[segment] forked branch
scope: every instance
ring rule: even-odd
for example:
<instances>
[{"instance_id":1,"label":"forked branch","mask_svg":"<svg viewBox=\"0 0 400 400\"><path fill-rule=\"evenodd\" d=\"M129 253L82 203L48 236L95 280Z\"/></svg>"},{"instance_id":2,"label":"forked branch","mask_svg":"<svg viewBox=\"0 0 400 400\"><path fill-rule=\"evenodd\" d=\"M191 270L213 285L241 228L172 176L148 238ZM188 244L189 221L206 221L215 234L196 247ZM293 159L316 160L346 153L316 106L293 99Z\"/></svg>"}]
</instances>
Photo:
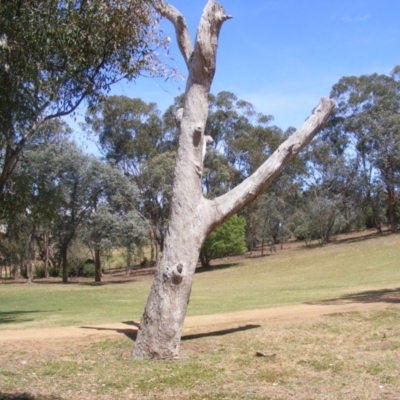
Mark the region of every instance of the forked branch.
<instances>
[{"instance_id":1,"label":"forked branch","mask_svg":"<svg viewBox=\"0 0 400 400\"><path fill-rule=\"evenodd\" d=\"M191 67L192 67L196 79L200 79L203 84L206 83L207 91L210 88L214 75L216 67L216 58L218 43L218 39L221 27L225 21L232 18L232 16L225 14L224 8L214 0L208 0L201 17L197 32Z\"/></svg>"}]
</instances>

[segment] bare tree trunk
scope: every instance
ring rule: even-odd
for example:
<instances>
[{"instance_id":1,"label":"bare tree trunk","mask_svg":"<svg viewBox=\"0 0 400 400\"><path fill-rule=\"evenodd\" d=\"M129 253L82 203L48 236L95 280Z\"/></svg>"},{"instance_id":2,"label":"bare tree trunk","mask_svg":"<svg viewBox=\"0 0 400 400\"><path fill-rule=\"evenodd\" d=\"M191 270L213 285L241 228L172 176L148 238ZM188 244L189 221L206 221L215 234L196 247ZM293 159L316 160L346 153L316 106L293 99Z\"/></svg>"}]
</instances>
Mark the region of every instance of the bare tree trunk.
<instances>
[{"instance_id":1,"label":"bare tree trunk","mask_svg":"<svg viewBox=\"0 0 400 400\"><path fill-rule=\"evenodd\" d=\"M127 247L126 264L126 274L129 275L132 273L132 250L130 246Z\"/></svg>"},{"instance_id":2,"label":"bare tree trunk","mask_svg":"<svg viewBox=\"0 0 400 400\"><path fill-rule=\"evenodd\" d=\"M25 262L24 258L22 257L20 257L19 260L19 267L20 271L19 275L24 278L28 276L27 275L26 271L27 269L24 262Z\"/></svg>"},{"instance_id":3,"label":"bare tree trunk","mask_svg":"<svg viewBox=\"0 0 400 400\"><path fill-rule=\"evenodd\" d=\"M49 232L45 232L43 237L44 239L44 274L45 278L49 278L49 240L50 236Z\"/></svg>"},{"instance_id":4,"label":"bare tree trunk","mask_svg":"<svg viewBox=\"0 0 400 400\"><path fill-rule=\"evenodd\" d=\"M29 246L28 254L27 271L27 282L32 284L33 280L33 270L35 259L35 253L34 232L30 235Z\"/></svg>"},{"instance_id":5,"label":"bare tree trunk","mask_svg":"<svg viewBox=\"0 0 400 400\"><path fill-rule=\"evenodd\" d=\"M388 204L389 216L390 228L392 233L395 233L397 229L396 212L396 202L394 192L391 187L387 187Z\"/></svg>"},{"instance_id":6,"label":"bare tree trunk","mask_svg":"<svg viewBox=\"0 0 400 400\"><path fill-rule=\"evenodd\" d=\"M18 277L18 260L14 260L14 258L15 257L11 256L11 265L13 265L13 278L15 281Z\"/></svg>"},{"instance_id":7,"label":"bare tree trunk","mask_svg":"<svg viewBox=\"0 0 400 400\"><path fill-rule=\"evenodd\" d=\"M202 244L208 233L255 198L265 190L284 167L302 148L306 146L326 121L333 108L333 102L328 99L323 99L312 115L300 129L277 149L275 153L252 175L231 191L213 200L203 198L201 182L203 167L204 130L208 114L208 96L215 69L216 54L219 32L223 22L230 18L225 13L222 7L213 0L208 0L199 23L194 50L192 46L184 17L174 8L164 3L160 7L160 12L174 24L177 34L179 46L189 70L189 76L186 88L184 110L179 110L176 117L180 132L168 229L166 233L162 257L157 264L157 269L141 322L132 357L171 358L178 355L182 329L189 299L195 270Z\"/></svg>"},{"instance_id":8,"label":"bare tree trunk","mask_svg":"<svg viewBox=\"0 0 400 400\"><path fill-rule=\"evenodd\" d=\"M62 245L61 248L62 267L62 282L64 283L68 283L68 275L67 260L68 246L66 245Z\"/></svg>"},{"instance_id":9,"label":"bare tree trunk","mask_svg":"<svg viewBox=\"0 0 400 400\"><path fill-rule=\"evenodd\" d=\"M149 234L149 238L151 249L151 258L150 260L152 264L155 263L156 263L158 257L157 250L157 246L153 229L151 227Z\"/></svg>"},{"instance_id":10,"label":"bare tree trunk","mask_svg":"<svg viewBox=\"0 0 400 400\"><path fill-rule=\"evenodd\" d=\"M156 240L155 241L155 257L156 263L159 259L159 246Z\"/></svg>"},{"instance_id":11,"label":"bare tree trunk","mask_svg":"<svg viewBox=\"0 0 400 400\"><path fill-rule=\"evenodd\" d=\"M95 282L101 282L102 273L101 268L101 262L100 253L100 249L96 246L94 250L94 254L95 270Z\"/></svg>"}]
</instances>

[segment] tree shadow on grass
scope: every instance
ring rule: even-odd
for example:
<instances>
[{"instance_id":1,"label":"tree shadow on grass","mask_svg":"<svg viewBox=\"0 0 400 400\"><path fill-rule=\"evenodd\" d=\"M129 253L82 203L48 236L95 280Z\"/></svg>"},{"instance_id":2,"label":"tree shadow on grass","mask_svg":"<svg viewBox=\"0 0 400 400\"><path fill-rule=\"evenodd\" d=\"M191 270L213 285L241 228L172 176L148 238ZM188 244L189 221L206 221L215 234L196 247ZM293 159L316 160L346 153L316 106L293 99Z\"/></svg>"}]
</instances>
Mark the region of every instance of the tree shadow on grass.
<instances>
[{"instance_id":1,"label":"tree shadow on grass","mask_svg":"<svg viewBox=\"0 0 400 400\"><path fill-rule=\"evenodd\" d=\"M38 395L38 396L30 394L25 392L21 393L4 393L0 391L0 399L3 400L61 400L61 398L60 397L51 395L49 396Z\"/></svg>"},{"instance_id":2,"label":"tree shadow on grass","mask_svg":"<svg viewBox=\"0 0 400 400\"><path fill-rule=\"evenodd\" d=\"M254 252L251 254L247 254L245 258L255 259L262 258L266 258L271 256L277 252L272 253L268 253L264 252L262 255L261 252L257 253L258 252Z\"/></svg>"},{"instance_id":3,"label":"tree shadow on grass","mask_svg":"<svg viewBox=\"0 0 400 400\"><path fill-rule=\"evenodd\" d=\"M302 247L302 248L310 250L323 246L328 245L349 244L369 241L369 240L377 238L389 236L393 234L393 233L389 231L385 231L381 233L375 231L361 236L348 237L344 238L334 238L328 243L324 245L318 242L316 243L311 243ZM315 242L315 240L312 241Z\"/></svg>"},{"instance_id":4,"label":"tree shadow on grass","mask_svg":"<svg viewBox=\"0 0 400 400\"><path fill-rule=\"evenodd\" d=\"M203 333L202 333L187 335L182 336L182 340L192 340L207 337L212 337L223 336L235 333L249 330L259 328L262 326L260 325L249 324L235 328L221 330Z\"/></svg>"},{"instance_id":5,"label":"tree shadow on grass","mask_svg":"<svg viewBox=\"0 0 400 400\"><path fill-rule=\"evenodd\" d=\"M248 330L255 329L261 327L261 325L257 325L247 324L249 325L240 326L236 328L226 329L215 331L195 334L185 335L182 336L182 340L192 340L207 337L222 336ZM134 341L136 340L139 323L132 321L127 321L123 324L134 326L136 328L127 328L117 329L100 327L86 326L81 326L82 329L92 329L100 331L114 331L123 334L130 339Z\"/></svg>"},{"instance_id":6,"label":"tree shadow on grass","mask_svg":"<svg viewBox=\"0 0 400 400\"><path fill-rule=\"evenodd\" d=\"M220 264L209 266L211 267L200 267L196 268L196 273L200 273L213 271L226 269L238 266L240 264L237 262L235 263Z\"/></svg>"},{"instance_id":7,"label":"tree shadow on grass","mask_svg":"<svg viewBox=\"0 0 400 400\"><path fill-rule=\"evenodd\" d=\"M332 244L336 244L349 243L349 244L353 243L364 242L374 238L384 237L392 235L392 232L388 231L380 233L374 232L361 236L346 238L342 238L331 242Z\"/></svg>"},{"instance_id":8,"label":"tree shadow on grass","mask_svg":"<svg viewBox=\"0 0 400 400\"><path fill-rule=\"evenodd\" d=\"M305 304L320 305L327 305L332 304L332 305L344 303L379 303L400 304L400 288L396 288L394 289L388 289L372 290L355 293L350 294L339 297L341 298L330 299L314 302L308 302Z\"/></svg>"},{"instance_id":9,"label":"tree shadow on grass","mask_svg":"<svg viewBox=\"0 0 400 400\"><path fill-rule=\"evenodd\" d=\"M49 312L53 312L56 310L41 311L37 310L34 310L30 311L10 311L4 312L0 311L0 324L17 323L30 322L35 320L33 318L27 319L29 318L21 318L22 315L29 314L40 313ZM0 399L2 399L1 396Z\"/></svg>"},{"instance_id":10,"label":"tree shadow on grass","mask_svg":"<svg viewBox=\"0 0 400 400\"><path fill-rule=\"evenodd\" d=\"M20 318L20 316L27 314L37 313L41 311L10 311L8 312L0 312L0 325L2 324L15 323L20 323L32 321L34 319ZM0 397L1 400L3 398L1 397Z\"/></svg>"},{"instance_id":11,"label":"tree shadow on grass","mask_svg":"<svg viewBox=\"0 0 400 400\"><path fill-rule=\"evenodd\" d=\"M118 284L126 284L141 281L140 277L141 278L154 275L155 271L155 267L142 267L131 270L133 271L129 274L125 274L125 270L121 272L120 269L117 273L109 272L103 272L103 280L100 282L95 282L94 278L80 277L69 277L68 282L64 283L61 278L46 278L34 279L33 284L40 285L66 285L89 286L100 286ZM9 284L14 283L26 283L26 281L10 281Z\"/></svg>"}]
</instances>

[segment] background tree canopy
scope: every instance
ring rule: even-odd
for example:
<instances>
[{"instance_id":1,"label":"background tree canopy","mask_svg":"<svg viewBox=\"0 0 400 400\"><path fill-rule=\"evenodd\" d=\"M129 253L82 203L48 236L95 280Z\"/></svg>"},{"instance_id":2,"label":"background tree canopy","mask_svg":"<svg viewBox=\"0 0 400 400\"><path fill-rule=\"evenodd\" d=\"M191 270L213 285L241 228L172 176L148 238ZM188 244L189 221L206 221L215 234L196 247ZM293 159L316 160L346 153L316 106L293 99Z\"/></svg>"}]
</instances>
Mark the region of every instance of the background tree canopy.
<instances>
[{"instance_id":1,"label":"background tree canopy","mask_svg":"<svg viewBox=\"0 0 400 400\"><path fill-rule=\"evenodd\" d=\"M0 237L0 245L3 262L9 265L19 263L24 273L30 272L29 261L39 258L46 267L45 274L63 271L67 275L78 271L76 248L87 248L95 266L96 279L100 280L106 255L118 247L123 258L121 262L128 270L144 259L142 249L150 243L149 261L156 261L162 252L165 233L168 226L177 141L174 113L183 104L180 96L163 114L155 104L120 96L109 96L88 107L84 129L92 133L103 155L103 160L90 157L68 141L72 129L57 119L49 120L40 127L26 146L2 196L1 209L6 234ZM289 238L327 243L339 233L355 229L374 228L381 232L387 224L393 232L397 230L400 213L398 197L400 186L399 108L400 104L398 74L397 68L390 76L376 75L343 78L333 87L331 95L337 103L336 109L325 128L309 147L288 166L268 189L244 210L210 235L201 252L202 265L207 265L215 258L252 251L281 248ZM225 193L250 174L289 136L293 129L285 132L272 124L273 118L256 112L252 104L239 99L233 93L222 92L209 97L210 110L206 131L214 140L206 152L202 185L204 195L211 199ZM2 136L2 156L6 154L6 138ZM63 268L63 252L66 260Z\"/></svg>"},{"instance_id":2,"label":"background tree canopy","mask_svg":"<svg viewBox=\"0 0 400 400\"><path fill-rule=\"evenodd\" d=\"M75 0L8 0L0 2L0 88L0 196L4 193L5 185L15 168L18 158L25 147L39 139L40 128L48 121L73 112L85 99L90 106L96 104L99 98L107 92L112 84L122 79L132 79L138 76L140 72L146 70L153 74L164 73L162 64L158 60L153 49L168 43L159 36L153 14L152 0L93 0L89 1Z\"/></svg>"}]
</instances>

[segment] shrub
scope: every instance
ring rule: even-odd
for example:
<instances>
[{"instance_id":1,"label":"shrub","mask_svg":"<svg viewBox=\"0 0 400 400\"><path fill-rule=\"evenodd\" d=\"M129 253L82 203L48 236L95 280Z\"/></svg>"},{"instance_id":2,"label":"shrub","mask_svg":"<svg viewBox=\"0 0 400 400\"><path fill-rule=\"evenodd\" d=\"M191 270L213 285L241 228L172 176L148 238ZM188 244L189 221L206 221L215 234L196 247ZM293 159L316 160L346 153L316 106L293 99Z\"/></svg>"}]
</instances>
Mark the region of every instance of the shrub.
<instances>
[{"instance_id":1,"label":"shrub","mask_svg":"<svg viewBox=\"0 0 400 400\"><path fill-rule=\"evenodd\" d=\"M236 255L244 254L246 252L245 231L246 223L244 218L240 216L234 215L213 231L208 236L204 243L200 252L200 259L203 267L210 267L210 261L213 259Z\"/></svg>"},{"instance_id":2,"label":"shrub","mask_svg":"<svg viewBox=\"0 0 400 400\"><path fill-rule=\"evenodd\" d=\"M82 270L81 275L85 277L94 277L95 275L95 266L93 260L87 260L87 261L83 266Z\"/></svg>"}]
</instances>

